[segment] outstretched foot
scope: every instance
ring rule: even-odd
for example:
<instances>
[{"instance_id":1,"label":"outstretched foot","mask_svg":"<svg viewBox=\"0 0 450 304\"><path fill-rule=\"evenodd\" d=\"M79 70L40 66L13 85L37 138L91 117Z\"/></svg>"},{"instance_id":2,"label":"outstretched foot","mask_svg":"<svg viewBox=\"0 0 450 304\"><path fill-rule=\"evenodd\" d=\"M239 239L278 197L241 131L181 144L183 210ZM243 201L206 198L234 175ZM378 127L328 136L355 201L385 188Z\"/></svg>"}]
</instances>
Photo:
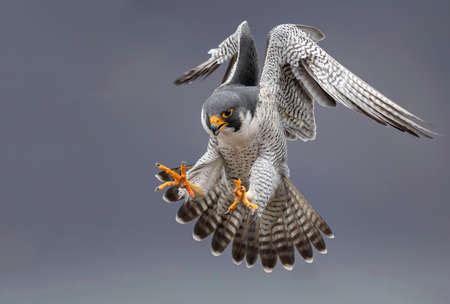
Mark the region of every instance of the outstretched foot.
<instances>
[{"instance_id":1,"label":"outstretched foot","mask_svg":"<svg viewBox=\"0 0 450 304\"><path fill-rule=\"evenodd\" d=\"M240 179L235 179L234 182L235 189L234 190L234 196L235 196L234 200L230 206L228 208L227 213L233 212L237 207L239 203L243 203L245 205L249 208L253 210L257 209L258 207L257 205L249 201L247 197L246 190L245 186L242 185Z\"/></svg>"},{"instance_id":2,"label":"outstretched foot","mask_svg":"<svg viewBox=\"0 0 450 304\"><path fill-rule=\"evenodd\" d=\"M157 163L156 166L157 168L166 173L174 180L165 182L158 186L155 190L156 191L162 190L169 187L177 187L186 189L187 193L191 198L195 198L198 195L202 195L203 192L199 186L191 182L187 178L186 169L186 165L183 163L181 163L180 168L180 173L161 164Z\"/></svg>"}]
</instances>

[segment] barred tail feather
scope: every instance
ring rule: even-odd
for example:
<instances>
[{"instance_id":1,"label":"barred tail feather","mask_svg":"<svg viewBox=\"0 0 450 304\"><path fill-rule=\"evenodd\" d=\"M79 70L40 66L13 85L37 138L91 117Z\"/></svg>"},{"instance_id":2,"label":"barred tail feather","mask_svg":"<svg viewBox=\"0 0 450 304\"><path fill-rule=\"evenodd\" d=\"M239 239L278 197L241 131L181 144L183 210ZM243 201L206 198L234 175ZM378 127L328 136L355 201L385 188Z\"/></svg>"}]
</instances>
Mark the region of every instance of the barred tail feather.
<instances>
[{"instance_id":1,"label":"barred tail feather","mask_svg":"<svg viewBox=\"0 0 450 304\"><path fill-rule=\"evenodd\" d=\"M313 260L313 251L310 243L306 235L298 221L297 219L295 222L295 229L292 235L292 238L295 246L297 250L306 262L311 263Z\"/></svg>"},{"instance_id":2,"label":"barred tail feather","mask_svg":"<svg viewBox=\"0 0 450 304\"><path fill-rule=\"evenodd\" d=\"M306 235L316 250L323 254L327 253L326 245L324 240L321 234L318 229L317 229L312 225L310 224L303 228Z\"/></svg>"},{"instance_id":3,"label":"barred tail feather","mask_svg":"<svg viewBox=\"0 0 450 304\"><path fill-rule=\"evenodd\" d=\"M188 200L184 202L178 210L176 218L177 222L182 223L187 223L198 217L203 212L208 208L208 206L205 199L193 199L189 198Z\"/></svg>"},{"instance_id":4,"label":"barred tail feather","mask_svg":"<svg viewBox=\"0 0 450 304\"><path fill-rule=\"evenodd\" d=\"M261 263L263 267L265 272L271 272L275 266L277 261L277 254L272 241L272 231L270 225L267 223L263 223L261 228L259 236L259 248Z\"/></svg>"},{"instance_id":5,"label":"barred tail feather","mask_svg":"<svg viewBox=\"0 0 450 304\"><path fill-rule=\"evenodd\" d=\"M253 267L255 264L257 260L259 252L259 243L258 245L259 238L260 224L260 220L257 216L250 221L248 232L246 251L246 264L248 268Z\"/></svg>"},{"instance_id":6,"label":"barred tail feather","mask_svg":"<svg viewBox=\"0 0 450 304\"><path fill-rule=\"evenodd\" d=\"M306 213L307 211L307 216L312 225L318 229L329 238L334 238L334 234L329 226L326 222L318 213L308 202L301 192L298 190L296 188L289 179L285 178L285 183L290 194L301 207Z\"/></svg>"},{"instance_id":7,"label":"barred tail feather","mask_svg":"<svg viewBox=\"0 0 450 304\"><path fill-rule=\"evenodd\" d=\"M261 216L261 223L259 239L260 255L261 259L261 263L265 271L270 273L275 266L277 261L277 253L275 245L275 238L273 234L273 228L276 223L280 218L282 214L285 203L285 197L275 197L266 207L263 212Z\"/></svg>"},{"instance_id":8,"label":"barred tail feather","mask_svg":"<svg viewBox=\"0 0 450 304\"><path fill-rule=\"evenodd\" d=\"M211 242L212 252L215 255L219 255L225 250L228 245L233 239L239 228L243 217L243 212L242 208L247 208L241 204L232 212L225 214L223 214L221 223L218 226L213 236L212 243Z\"/></svg>"},{"instance_id":9,"label":"barred tail feather","mask_svg":"<svg viewBox=\"0 0 450 304\"><path fill-rule=\"evenodd\" d=\"M286 270L292 270L294 266L295 261L295 257L294 252L293 243L290 236L290 225L292 226L294 219L294 215L289 206L286 206L283 212L282 216L277 222L272 229L272 234L276 250L281 263Z\"/></svg>"},{"instance_id":10,"label":"barred tail feather","mask_svg":"<svg viewBox=\"0 0 450 304\"><path fill-rule=\"evenodd\" d=\"M291 235L294 241L296 248L306 261L312 261L313 256L312 252L311 243L320 253L327 253L325 242L321 234L321 232L331 238L334 236L331 229L325 221L310 205L305 198L286 177L285 182L290 198L290 204L292 207L295 214L296 222L296 228L291 229Z\"/></svg>"},{"instance_id":11,"label":"barred tail feather","mask_svg":"<svg viewBox=\"0 0 450 304\"><path fill-rule=\"evenodd\" d=\"M216 200L211 200L212 203L207 210L203 212L199 219L197 221L194 227L193 235L194 239L198 240L202 240L208 237L212 233L216 230L219 224L222 220L222 215L225 211L228 197L225 193L221 192L218 196Z\"/></svg>"},{"instance_id":12,"label":"barred tail feather","mask_svg":"<svg viewBox=\"0 0 450 304\"><path fill-rule=\"evenodd\" d=\"M219 183L215 188L209 191L206 195L199 197L193 198L195 199L188 198L186 202L182 204L177 213L177 217L176 218L177 222L182 223L186 223L191 221L198 217L203 213L209 208L217 205L219 199L217 194L224 193L221 190L221 186Z\"/></svg>"},{"instance_id":13,"label":"barred tail feather","mask_svg":"<svg viewBox=\"0 0 450 304\"><path fill-rule=\"evenodd\" d=\"M235 264L239 265L243 260L245 256L246 252L246 241L249 225L248 218L249 220L248 213L250 213L246 210L243 210L247 213L244 216L242 221L236 234L232 244L232 257Z\"/></svg>"},{"instance_id":14,"label":"barred tail feather","mask_svg":"<svg viewBox=\"0 0 450 304\"><path fill-rule=\"evenodd\" d=\"M208 237L211 233L215 231L217 227L221 220L221 219L220 215L219 217L215 208L214 209L210 208L203 213L197 221L194 227L193 236L195 240L202 240Z\"/></svg>"},{"instance_id":15,"label":"barred tail feather","mask_svg":"<svg viewBox=\"0 0 450 304\"><path fill-rule=\"evenodd\" d=\"M301 209L301 204L297 201L295 201L294 206L295 211L298 222L303 232L315 248L320 252L324 252L326 249L326 247L323 239L319 232L310 221L307 213L302 207Z\"/></svg>"}]
</instances>

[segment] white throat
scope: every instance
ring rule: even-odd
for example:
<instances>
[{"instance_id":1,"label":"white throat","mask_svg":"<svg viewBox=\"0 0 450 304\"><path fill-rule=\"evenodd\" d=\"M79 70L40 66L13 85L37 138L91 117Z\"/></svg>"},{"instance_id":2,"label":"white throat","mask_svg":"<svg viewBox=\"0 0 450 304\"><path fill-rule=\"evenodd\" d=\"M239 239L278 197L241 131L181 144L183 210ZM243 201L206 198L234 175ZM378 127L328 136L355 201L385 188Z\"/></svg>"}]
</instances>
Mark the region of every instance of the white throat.
<instances>
[{"instance_id":1,"label":"white throat","mask_svg":"<svg viewBox=\"0 0 450 304\"><path fill-rule=\"evenodd\" d=\"M256 138L257 132L258 131L256 119L252 119L251 113L249 111L244 114L242 113L240 114L241 126L239 130L235 132L230 128L224 128L217 136L219 143L235 147L242 147L247 146L253 142Z\"/></svg>"}]
</instances>

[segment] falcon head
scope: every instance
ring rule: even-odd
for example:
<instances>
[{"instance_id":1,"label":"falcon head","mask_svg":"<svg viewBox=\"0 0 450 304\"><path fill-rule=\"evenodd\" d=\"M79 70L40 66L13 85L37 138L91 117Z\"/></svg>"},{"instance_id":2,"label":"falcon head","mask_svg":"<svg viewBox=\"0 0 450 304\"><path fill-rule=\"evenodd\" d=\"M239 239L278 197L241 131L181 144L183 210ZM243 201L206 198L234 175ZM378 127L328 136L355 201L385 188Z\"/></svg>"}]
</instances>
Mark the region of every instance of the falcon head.
<instances>
[{"instance_id":1,"label":"falcon head","mask_svg":"<svg viewBox=\"0 0 450 304\"><path fill-rule=\"evenodd\" d=\"M227 134L232 134L238 132L242 132L248 129L253 118L256 107L257 94L251 89L243 87L230 88L216 90L205 102L202 109L202 123L207 132L211 132L215 137L222 133Z\"/></svg>"}]
</instances>

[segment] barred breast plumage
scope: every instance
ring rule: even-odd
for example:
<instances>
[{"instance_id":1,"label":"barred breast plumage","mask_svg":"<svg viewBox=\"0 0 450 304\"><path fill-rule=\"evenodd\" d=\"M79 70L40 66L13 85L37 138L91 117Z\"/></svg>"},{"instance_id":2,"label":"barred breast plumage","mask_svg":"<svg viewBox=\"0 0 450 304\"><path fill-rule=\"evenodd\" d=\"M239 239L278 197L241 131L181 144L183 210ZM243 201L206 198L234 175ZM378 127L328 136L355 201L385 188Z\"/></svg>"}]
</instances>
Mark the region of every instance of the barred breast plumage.
<instances>
[{"instance_id":1,"label":"barred breast plumage","mask_svg":"<svg viewBox=\"0 0 450 304\"><path fill-rule=\"evenodd\" d=\"M219 144L219 149L220 153L224 159L225 171L228 177L241 179L245 186L248 187L249 180L250 176L250 171L252 167L254 162L258 156L258 147L256 143L252 143L242 147L235 147L223 144Z\"/></svg>"}]
</instances>

